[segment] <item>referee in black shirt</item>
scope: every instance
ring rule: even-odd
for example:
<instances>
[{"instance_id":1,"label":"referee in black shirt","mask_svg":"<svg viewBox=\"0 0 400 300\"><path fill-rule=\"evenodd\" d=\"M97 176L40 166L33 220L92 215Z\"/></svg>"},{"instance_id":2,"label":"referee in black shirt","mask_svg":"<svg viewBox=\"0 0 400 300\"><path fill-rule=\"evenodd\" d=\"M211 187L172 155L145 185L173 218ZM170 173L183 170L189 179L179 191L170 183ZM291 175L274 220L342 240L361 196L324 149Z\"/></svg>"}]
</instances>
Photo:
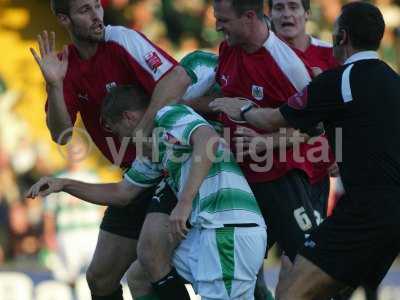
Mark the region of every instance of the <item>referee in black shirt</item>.
<instances>
[{"instance_id":1,"label":"referee in black shirt","mask_svg":"<svg viewBox=\"0 0 400 300\"><path fill-rule=\"evenodd\" d=\"M209 105L215 110L224 112L236 119L242 118L258 128L274 131L281 127L291 126L306 132L312 132L316 125L323 122L329 141L335 150L335 139L341 142L342 156L339 166L346 193L335 209L333 215L327 219L314 231L305 243L288 274L281 279L277 289L277 299L282 300L324 299L347 287L355 287L362 285L375 289L381 282L400 250L400 77L391 68L378 58L376 51L384 34L385 24L381 13L376 7L365 2L353 2L344 6L334 26L333 40L335 57L344 63L342 67L326 72L315 78L305 90L289 99L288 103L278 109L253 108L249 110L246 101L220 98Z\"/></svg>"}]
</instances>

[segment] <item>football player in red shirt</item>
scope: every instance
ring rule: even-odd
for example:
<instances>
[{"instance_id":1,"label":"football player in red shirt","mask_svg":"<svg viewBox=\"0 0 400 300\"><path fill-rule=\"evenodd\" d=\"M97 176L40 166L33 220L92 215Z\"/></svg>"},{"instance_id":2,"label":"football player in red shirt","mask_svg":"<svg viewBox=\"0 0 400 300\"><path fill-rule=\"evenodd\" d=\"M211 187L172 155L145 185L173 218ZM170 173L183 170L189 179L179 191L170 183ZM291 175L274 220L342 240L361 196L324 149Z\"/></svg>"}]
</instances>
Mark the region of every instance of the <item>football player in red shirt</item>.
<instances>
[{"instance_id":1,"label":"football player in red shirt","mask_svg":"<svg viewBox=\"0 0 400 300\"><path fill-rule=\"evenodd\" d=\"M96 145L106 158L118 166L129 167L135 156L135 146L120 141L102 126L100 115L101 104L108 90L117 85L123 85L135 82L140 84L153 99L140 127L146 135L152 130L151 126L155 113L164 105L182 96L191 82L190 78L174 59L153 44L139 32L118 26L105 26L103 22L104 11L99 0L51 0L51 7L59 22L69 33L72 43L64 48L61 54L55 53L55 34L44 32L38 36L40 55L31 50L44 76L48 96L46 105L47 125L54 141L62 145L68 143L75 123L77 113L79 112L87 131ZM169 220L169 216L161 211L149 210L149 203L154 191L148 191L139 197L132 206L122 208L108 207L103 220L95 253L86 275L93 299L122 299L120 280L136 257L137 246L139 259L154 283L163 278L152 278L151 274L157 273L166 276L171 270L159 270L159 265L168 266L170 257L164 247L168 244L168 235L161 230L153 231L154 227L165 228ZM181 292L186 294L180 298L189 299L183 284ZM148 209L150 213L146 216L146 225L141 229ZM141 231L141 240L138 247L138 240ZM166 262L160 263L163 258Z\"/></svg>"},{"instance_id":2,"label":"football player in red shirt","mask_svg":"<svg viewBox=\"0 0 400 300\"><path fill-rule=\"evenodd\" d=\"M261 150L251 147L261 143L252 143L246 136L246 132L255 132L259 135L268 134L246 124L243 120L233 120L223 113L221 118L225 126L230 129L233 150L237 152L237 158L243 158L242 169L254 192L264 215L268 226L269 248L277 241L292 260L295 256L298 248L303 244L305 236L321 221L321 213L314 207L314 203L326 201L329 188L328 169L333 162L332 157L326 157L321 161L315 163L305 159L298 159L295 146L271 151L283 139L289 147L292 137L298 132L289 128L282 136L277 132L272 144L266 146ZM270 30L264 19L263 0L252 0L245 3L235 0L214 0L214 7L217 30L224 34L226 40L221 43L216 78L225 97L242 97L250 100L252 105L262 107L278 107L286 95L292 95L306 86L311 79L311 70L300 54ZM319 146L303 142L298 145L300 155L305 155ZM285 159L281 159L280 152L285 152Z\"/></svg>"},{"instance_id":3,"label":"football player in red shirt","mask_svg":"<svg viewBox=\"0 0 400 300\"><path fill-rule=\"evenodd\" d=\"M312 67L317 67L324 70L336 67L339 65L333 55L332 45L331 44L316 38L306 33L306 23L310 16L310 0L269 0L270 13L270 17L274 30L280 38L287 42L291 46L302 53L307 63Z\"/></svg>"},{"instance_id":4,"label":"football player in red shirt","mask_svg":"<svg viewBox=\"0 0 400 300\"><path fill-rule=\"evenodd\" d=\"M331 44L316 38L306 33L306 24L310 17L310 0L269 0L270 18L273 28L277 35L300 53L304 58L307 64L312 68L318 68L323 71L340 66L333 55L333 49ZM330 215L337 201L344 193L340 188L341 184L336 163L330 170L331 178L330 191L327 208L327 215Z\"/></svg>"},{"instance_id":5,"label":"football player in red shirt","mask_svg":"<svg viewBox=\"0 0 400 300\"><path fill-rule=\"evenodd\" d=\"M233 120L222 114L222 121L231 131L232 145L237 154L237 158L243 157L242 169L255 194L268 226L268 249L277 241L292 260L306 237L320 222L325 215L329 188L328 168L333 164L333 157L320 153L326 158L315 163L305 159L297 159L295 148L299 146L300 154L303 158L320 146L316 143L312 145L305 143L307 136L302 136L304 142L291 148L291 139L298 133L289 127L285 133L267 133L250 126L241 120ZM301 52L291 47L270 30L263 17L263 1L252 0L245 3L233 0L214 0L214 7L217 30L223 32L226 40L220 45L219 62L216 77L225 97L241 97L250 99L253 105L261 107L278 107L282 95L291 95L304 87L311 78L311 69ZM259 140L264 135L273 138L272 143L264 143ZM283 139L287 146L286 150L279 145ZM281 152L285 152L285 159L281 159ZM258 139L256 143L251 142Z\"/></svg>"}]
</instances>

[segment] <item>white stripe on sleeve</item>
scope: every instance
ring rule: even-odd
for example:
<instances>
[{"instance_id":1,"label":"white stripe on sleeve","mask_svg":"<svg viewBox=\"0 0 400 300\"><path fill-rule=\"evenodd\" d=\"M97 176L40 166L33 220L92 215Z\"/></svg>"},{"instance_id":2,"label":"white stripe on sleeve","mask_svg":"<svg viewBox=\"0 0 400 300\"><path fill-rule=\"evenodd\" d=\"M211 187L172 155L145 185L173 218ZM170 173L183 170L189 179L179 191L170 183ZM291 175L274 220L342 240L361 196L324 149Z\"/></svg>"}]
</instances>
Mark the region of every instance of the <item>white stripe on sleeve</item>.
<instances>
[{"instance_id":1,"label":"white stripe on sleeve","mask_svg":"<svg viewBox=\"0 0 400 300\"><path fill-rule=\"evenodd\" d=\"M148 73L152 75L155 81L157 81L166 73L170 70L173 65L171 61L164 56L148 41L140 34L134 30L119 26L107 26L105 32L105 42L115 42L121 46L131 55L133 59L143 67Z\"/></svg>"},{"instance_id":2,"label":"white stripe on sleeve","mask_svg":"<svg viewBox=\"0 0 400 300\"><path fill-rule=\"evenodd\" d=\"M298 92L304 89L309 83L311 79L306 67L303 62L293 50L285 43L281 40L270 30L270 35L264 45L264 46L269 52L272 56L280 68Z\"/></svg>"}]
</instances>

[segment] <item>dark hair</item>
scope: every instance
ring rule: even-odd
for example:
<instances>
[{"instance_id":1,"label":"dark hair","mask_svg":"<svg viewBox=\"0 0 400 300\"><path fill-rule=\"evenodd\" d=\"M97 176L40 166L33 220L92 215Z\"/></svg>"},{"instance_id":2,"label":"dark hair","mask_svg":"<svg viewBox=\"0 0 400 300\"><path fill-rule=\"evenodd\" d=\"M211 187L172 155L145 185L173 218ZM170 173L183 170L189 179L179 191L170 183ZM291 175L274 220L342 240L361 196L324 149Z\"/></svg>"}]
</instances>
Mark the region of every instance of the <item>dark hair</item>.
<instances>
[{"instance_id":1,"label":"dark hair","mask_svg":"<svg viewBox=\"0 0 400 300\"><path fill-rule=\"evenodd\" d=\"M143 110L147 108L150 102L150 97L140 85L136 84L128 85L115 87L110 90L105 97L102 105L101 114L101 118L104 120L114 121L118 121L122 118L123 112L128 111L134 111Z\"/></svg>"},{"instance_id":2,"label":"dark hair","mask_svg":"<svg viewBox=\"0 0 400 300\"><path fill-rule=\"evenodd\" d=\"M310 0L301 0L302 5L305 11L309 11L310 9ZM273 0L268 0L268 4L270 9L271 10L273 6Z\"/></svg>"},{"instance_id":3,"label":"dark hair","mask_svg":"<svg viewBox=\"0 0 400 300\"><path fill-rule=\"evenodd\" d=\"M338 21L339 29L346 31L349 36L350 42L355 49L364 50L377 50L383 37L385 29L385 23L382 15L379 9L374 5L364 2L353 2L343 6L341 14Z\"/></svg>"},{"instance_id":4,"label":"dark hair","mask_svg":"<svg viewBox=\"0 0 400 300\"><path fill-rule=\"evenodd\" d=\"M226 0L230 2L237 16L241 16L247 11L251 10L255 11L255 12L257 16L261 21L264 17L264 0ZM224 0L222 0L213 0L216 2L220 2Z\"/></svg>"},{"instance_id":5,"label":"dark hair","mask_svg":"<svg viewBox=\"0 0 400 300\"><path fill-rule=\"evenodd\" d=\"M50 7L54 14L64 14L68 15L70 10L70 4L71 0L50 0Z\"/></svg>"}]
</instances>

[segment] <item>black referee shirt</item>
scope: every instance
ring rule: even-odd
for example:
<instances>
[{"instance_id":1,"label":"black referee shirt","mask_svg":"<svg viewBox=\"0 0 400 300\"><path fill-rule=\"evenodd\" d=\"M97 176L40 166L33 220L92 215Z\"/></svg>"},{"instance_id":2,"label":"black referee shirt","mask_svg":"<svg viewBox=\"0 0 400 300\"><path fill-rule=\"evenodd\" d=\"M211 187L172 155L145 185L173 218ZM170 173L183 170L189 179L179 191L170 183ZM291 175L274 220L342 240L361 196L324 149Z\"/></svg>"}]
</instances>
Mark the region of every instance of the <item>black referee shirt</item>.
<instances>
[{"instance_id":1,"label":"black referee shirt","mask_svg":"<svg viewBox=\"0 0 400 300\"><path fill-rule=\"evenodd\" d=\"M344 65L336 69L325 72L316 78L300 93L292 97L280 110L284 118L294 127L306 132L323 122L330 143L333 149L340 149L335 153L340 169L342 178L347 194L353 194L363 197L384 197L397 198L400 204L400 78L398 74L382 61L378 59L376 52L372 51L362 51L349 58Z\"/></svg>"}]
</instances>

